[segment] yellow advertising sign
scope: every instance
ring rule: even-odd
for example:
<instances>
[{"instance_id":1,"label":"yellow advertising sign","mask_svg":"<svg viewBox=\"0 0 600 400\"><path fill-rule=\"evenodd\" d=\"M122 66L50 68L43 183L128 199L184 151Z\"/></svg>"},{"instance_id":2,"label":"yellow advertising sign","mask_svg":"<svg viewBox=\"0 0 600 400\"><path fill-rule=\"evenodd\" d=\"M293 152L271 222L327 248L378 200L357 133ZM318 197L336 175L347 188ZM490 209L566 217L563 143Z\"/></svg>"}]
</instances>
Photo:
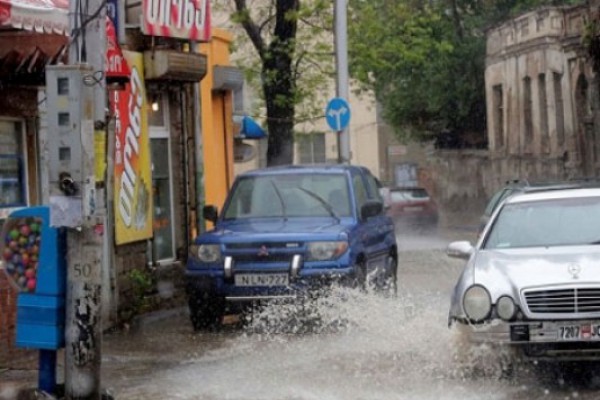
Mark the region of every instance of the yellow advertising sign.
<instances>
[{"instance_id":1,"label":"yellow advertising sign","mask_svg":"<svg viewBox=\"0 0 600 400\"><path fill-rule=\"evenodd\" d=\"M100 183L104 182L105 177L106 165L106 132L102 130L98 130L94 132L94 139L95 161L95 179L96 183Z\"/></svg>"},{"instance_id":2,"label":"yellow advertising sign","mask_svg":"<svg viewBox=\"0 0 600 400\"><path fill-rule=\"evenodd\" d=\"M152 237L152 189L150 151L146 93L144 84L143 55L135 52L123 51L124 57L130 68L130 81L122 91L114 91L111 95L111 104L116 120L115 136L115 195L114 199L115 209L115 238L118 245L147 239Z\"/></svg>"}]
</instances>

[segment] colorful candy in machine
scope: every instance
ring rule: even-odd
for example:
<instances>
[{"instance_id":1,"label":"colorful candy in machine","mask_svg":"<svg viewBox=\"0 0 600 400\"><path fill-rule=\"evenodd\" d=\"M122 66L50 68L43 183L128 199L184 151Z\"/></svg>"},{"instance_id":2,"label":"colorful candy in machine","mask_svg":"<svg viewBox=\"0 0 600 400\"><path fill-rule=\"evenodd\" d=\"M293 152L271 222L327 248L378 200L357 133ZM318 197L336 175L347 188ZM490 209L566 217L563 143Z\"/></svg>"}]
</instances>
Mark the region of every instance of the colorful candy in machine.
<instances>
[{"instance_id":1,"label":"colorful candy in machine","mask_svg":"<svg viewBox=\"0 0 600 400\"><path fill-rule=\"evenodd\" d=\"M20 291L31 293L35 293L41 242L42 219L37 217L24 217L22 218L11 218L5 223L3 232L4 244L4 248L2 252L2 257L4 261L5 269L11 279Z\"/></svg>"}]
</instances>

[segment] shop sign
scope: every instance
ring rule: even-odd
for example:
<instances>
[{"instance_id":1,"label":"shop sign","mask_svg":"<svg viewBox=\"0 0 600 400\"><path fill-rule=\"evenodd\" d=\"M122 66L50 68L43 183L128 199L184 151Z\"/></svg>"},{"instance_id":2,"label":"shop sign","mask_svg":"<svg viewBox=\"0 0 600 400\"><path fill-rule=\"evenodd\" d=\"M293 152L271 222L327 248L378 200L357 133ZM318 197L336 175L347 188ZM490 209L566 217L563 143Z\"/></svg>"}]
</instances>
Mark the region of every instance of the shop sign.
<instances>
[{"instance_id":1,"label":"shop sign","mask_svg":"<svg viewBox=\"0 0 600 400\"><path fill-rule=\"evenodd\" d=\"M114 161L115 195L114 199L115 209L115 238L118 245L147 239L152 236L152 190L148 120L147 109L146 92L144 84L143 55L135 52L123 51L124 57L130 68L130 79L123 91L113 91L111 95L111 105L115 120L115 150Z\"/></svg>"},{"instance_id":2,"label":"shop sign","mask_svg":"<svg viewBox=\"0 0 600 400\"><path fill-rule=\"evenodd\" d=\"M210 4L209 0L142 0L143 9L142 26L142 30L144 34L154 36L162 36L197 41L209 41L211 37L211 23Z\"/></svg>"},{"instance_id":3,"label":"shop sign","mask_svg":"<svg viewBox=\"0 0 600 400\"><path fill-rule=\"evenodd\" d=\"M128 66L118 42L116 31L111 19L107 18L106 21L106 36L107 40L106 61L106 75L107 81L113 81L124 82L128 80L131 73Z\"/></svg>"}]
</instances>

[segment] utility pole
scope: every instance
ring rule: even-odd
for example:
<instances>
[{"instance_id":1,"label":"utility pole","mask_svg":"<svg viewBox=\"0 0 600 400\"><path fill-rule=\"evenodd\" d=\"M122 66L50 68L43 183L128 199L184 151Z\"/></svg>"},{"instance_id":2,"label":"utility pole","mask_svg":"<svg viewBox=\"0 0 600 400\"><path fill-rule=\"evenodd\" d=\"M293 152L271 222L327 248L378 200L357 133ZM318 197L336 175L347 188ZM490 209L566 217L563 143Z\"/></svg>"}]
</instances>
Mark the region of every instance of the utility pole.
<instances>
[{"instance_id":1,"label":"utility pole","mask_svg":"<svg viewBox=\"0 0 600 400\"><path fill-rule=\"evenodd\" d=\"M82 120L80 129L81 149L73 148L72 152L80 151L81 180L75 194L81 202L81 223L79 227L71 227L67 232L67 275L65 377L65 393L68 400L96 400L100 398L100 380L102 329L101 323L102 287L102 261L106 208L103 188L96 187L94 136L96 132L106 134L106 109L107 105L105 80L106 34L106 0L71 0L69 7L70 35L69 64L87 72L75 78L82 80L81 91L76 95L82 99L91 99L88 111L84 102L82 113L88 120Z\"/></svg>"},{"instance_id":2,"label":"utility pole","mask_svg":"<svg viewBox=\"0 0 600 400\"><path fill-rule=\"evenodd\" d=\"M337 75L336 96L349 102L349 83L348 60L347 31L347 0L335 0L334 12L335 20L335 30L334 28L335 42L336 65ZM342 131L338 133L338 161L341 163L351 163L351 155L349 131L349 127L345 127Z\"/></svg>"}]
</instances>

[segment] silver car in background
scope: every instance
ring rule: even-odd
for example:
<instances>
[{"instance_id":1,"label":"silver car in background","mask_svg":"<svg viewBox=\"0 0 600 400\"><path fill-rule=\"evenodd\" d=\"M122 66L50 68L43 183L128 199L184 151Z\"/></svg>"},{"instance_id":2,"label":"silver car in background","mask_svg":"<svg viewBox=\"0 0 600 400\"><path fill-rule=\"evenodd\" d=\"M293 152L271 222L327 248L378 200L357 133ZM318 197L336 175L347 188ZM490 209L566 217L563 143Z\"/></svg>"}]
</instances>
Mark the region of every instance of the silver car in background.
<instances>
[{"instance_id":1,"label":"silver car in background","mask_svg":"<svg viewBox=\"0 0 600 400\"><path fill-rule=\"evenodd\" d=\"M600 189L580 188L518 194L510 197L495 211L475 246L467 242L453 242L448 246L447 255L468 260L453 291L448 325L457 325L467 332L471 342L480 342L508 344L525 357L535 359L572 360L599 359L600 353Z\"/></svg>"}]
</instances>

